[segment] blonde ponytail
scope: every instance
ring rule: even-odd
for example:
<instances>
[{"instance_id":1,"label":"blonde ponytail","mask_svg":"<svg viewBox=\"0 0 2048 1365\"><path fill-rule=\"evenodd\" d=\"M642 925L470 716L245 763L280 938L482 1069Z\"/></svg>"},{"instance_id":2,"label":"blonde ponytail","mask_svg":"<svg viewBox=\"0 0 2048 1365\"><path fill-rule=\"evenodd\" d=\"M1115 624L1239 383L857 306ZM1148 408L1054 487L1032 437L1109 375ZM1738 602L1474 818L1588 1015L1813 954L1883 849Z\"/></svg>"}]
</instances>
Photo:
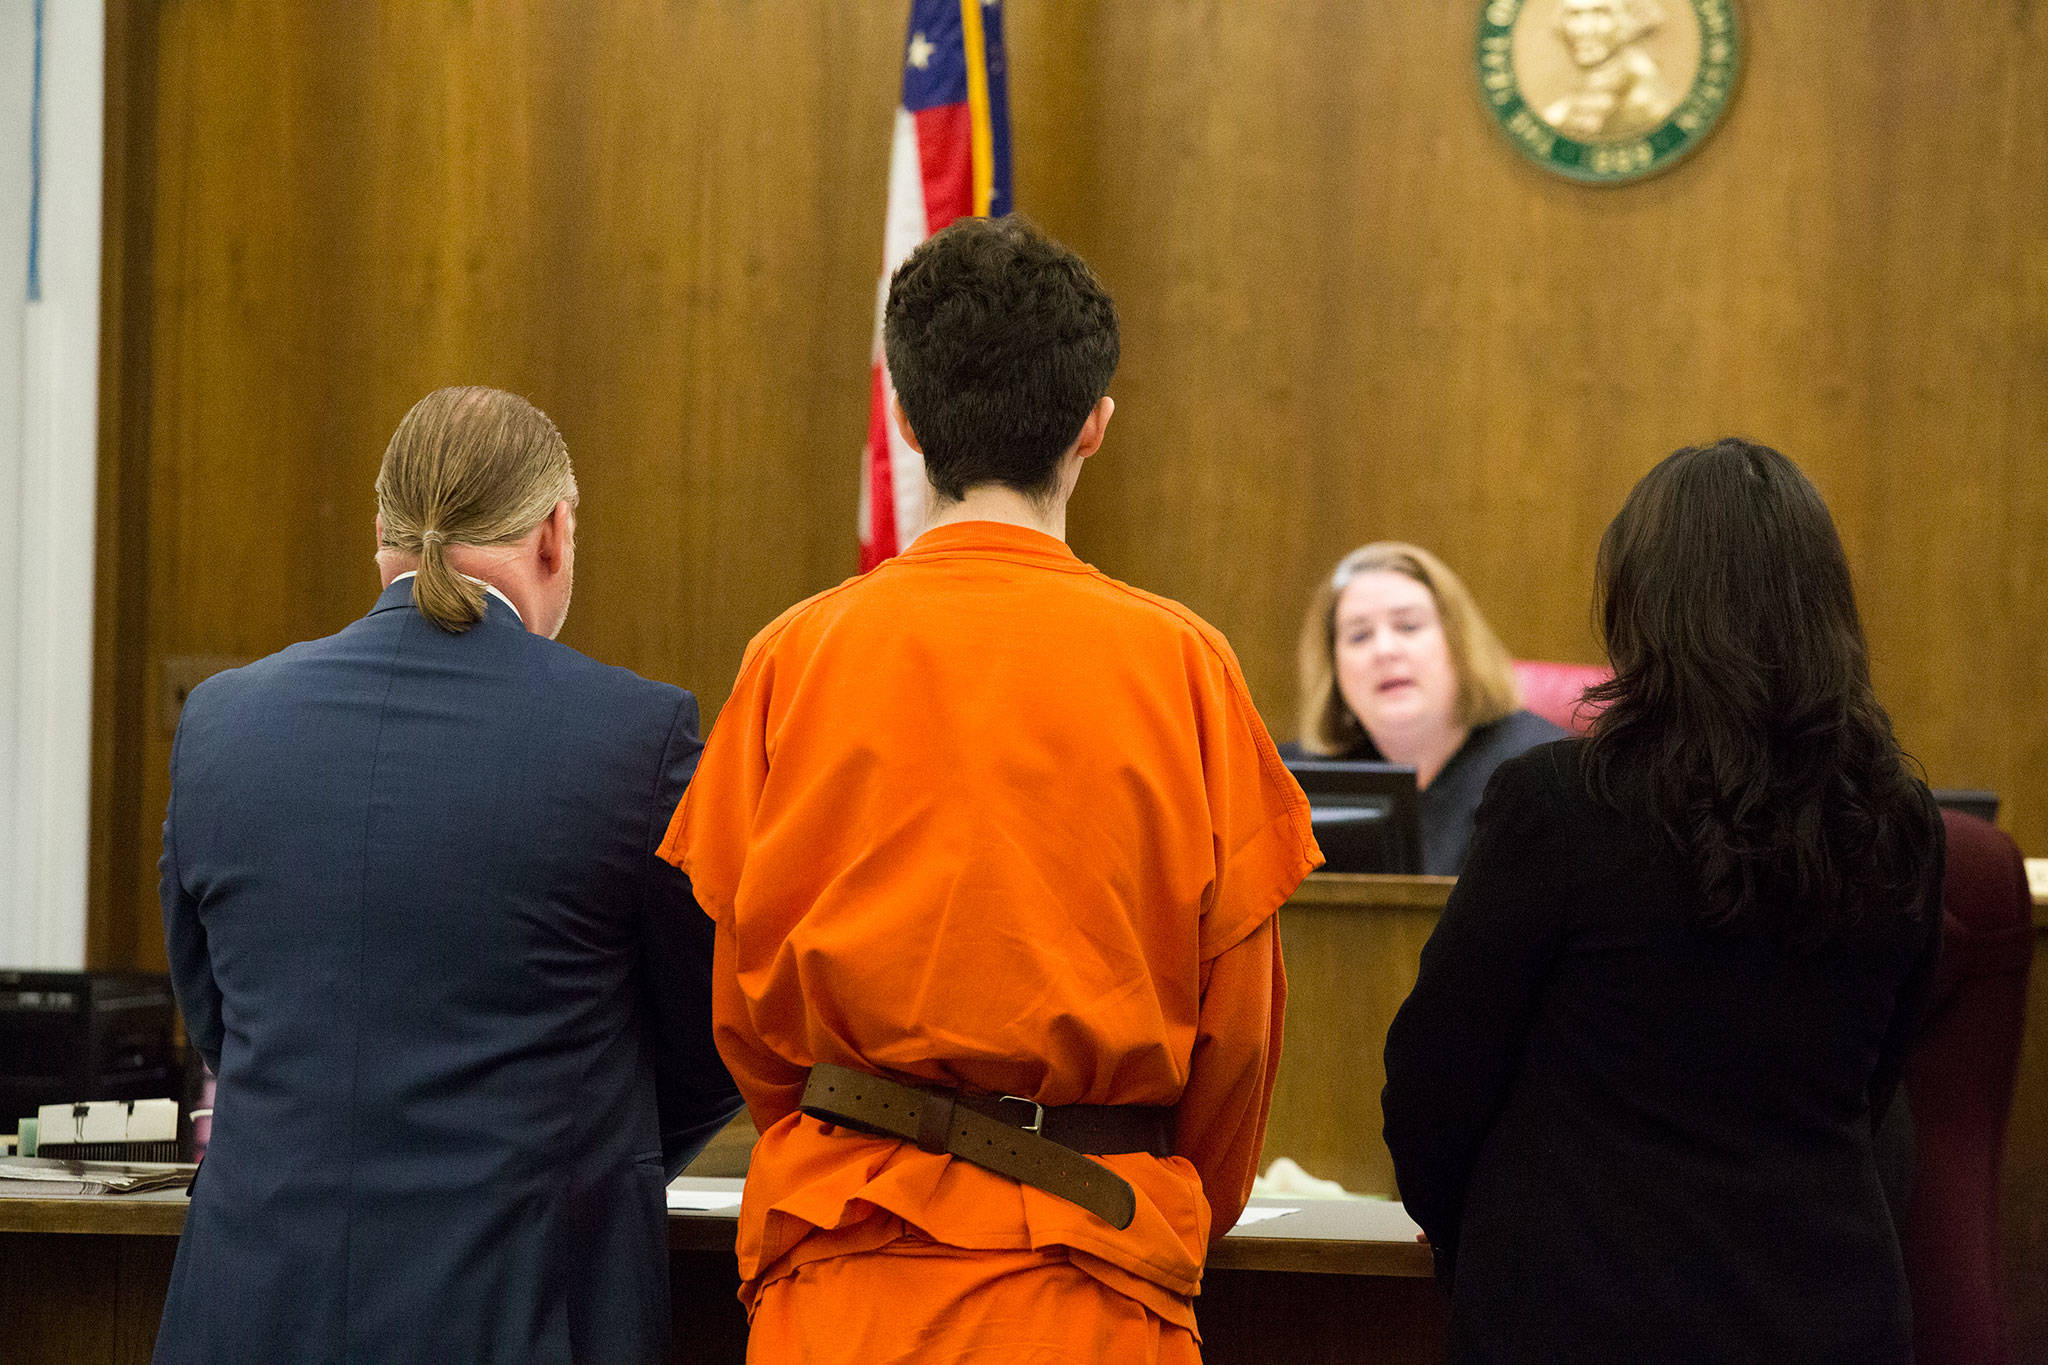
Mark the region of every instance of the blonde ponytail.
<instances>
[{"instance_id":1,"label":"blonde ponytail","mask_svg":"<svg viewBox=\"0 0 2048 1365\"><path fill-rule=\"evenodd\" d=\"M413 602L422 615L445 632L460 633L483 619L486 589L480 582L456 571L447 561L448 545L496 546L519 541L565 500L574 503L577 493L565 443L551 419L520 397L484 387L441 388L418 402L401 423L386 450L376 485L384 546L418 556L419 569L413 581Z\"/></svg>"},{"instance_id":2,"label":"blonde ponytail","mask_svg":"<svg viewBox=\"0 0 2048 1365\"><path fill-rule=\"evenodd\" d=\"M481 620L485 610L485 589L477 580L457 572L448 565L444 539L438 530L425 532L421 538L420 567L413 581L413 602L422 614L445 630L459 632Z\"/></svg>"}]
</instances>

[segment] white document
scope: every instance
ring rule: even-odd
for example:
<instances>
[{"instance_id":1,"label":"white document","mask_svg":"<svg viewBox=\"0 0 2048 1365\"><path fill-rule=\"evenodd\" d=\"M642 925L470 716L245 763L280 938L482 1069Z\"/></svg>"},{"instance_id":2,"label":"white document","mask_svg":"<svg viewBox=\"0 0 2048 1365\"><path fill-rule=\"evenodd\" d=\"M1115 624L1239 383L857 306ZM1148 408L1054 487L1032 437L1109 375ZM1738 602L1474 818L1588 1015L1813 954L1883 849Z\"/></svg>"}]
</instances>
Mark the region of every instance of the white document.
<instances>
[{"instance_id":1,"label":"white document","mask_svg":"<svg viewBox=\"0 0 2048 1365\"><path fill-rule=\"evenodd\" d=\"M1299 1208L1285 1207L1249 1206L1243 1210L1234 1227L1241 1228L1272 1219L1299 1212Z\"/></svg>"},{"instance_id":2,"label":"white document","mask_svg":"<svg viewBox=\"0 0 2048 1365\"><path fill-rule=\"evenodd\" d=\"M743 1194L738 1190L698 1190L669 1187L666 1192L667 1208L673 1210L711 1212L740 1207Z\"/></svg>"},{"instance_id":3,"label":"white document","mask_svg":"<svg viewBox=\"0 0 2048 1365\"><path fill-rule=\"evenodd\" d=\"M1398 1242L1412 1242L1422 1230L1407 1213L1403 1204L1397 1201L1373 1198L1358 1200L1357 1212L1363 1224L1363 1230L1368 1239Z\"/></svg>"},{"instance_id":4,"label":"white document","mask_svg":"<svg viewBox=\"0 0 2048 1365\"><path fill-rule=\"evenodd\" d=\"M89 1103L41 1105L38 1112L39 1143L56 1145L175 1141L178 1135L178 1105L168 1098L119 1101L94 1101Z\"/></svg>"}]
</instances>

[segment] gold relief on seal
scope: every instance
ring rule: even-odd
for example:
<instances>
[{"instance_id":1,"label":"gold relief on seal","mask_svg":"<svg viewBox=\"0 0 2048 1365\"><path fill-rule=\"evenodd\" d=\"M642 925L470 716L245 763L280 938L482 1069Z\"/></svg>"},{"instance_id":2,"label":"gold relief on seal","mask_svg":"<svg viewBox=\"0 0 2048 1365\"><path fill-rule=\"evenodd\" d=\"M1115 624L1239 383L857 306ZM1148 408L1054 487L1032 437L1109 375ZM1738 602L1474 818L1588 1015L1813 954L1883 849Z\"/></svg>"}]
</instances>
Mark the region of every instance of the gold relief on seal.
<instances>
[{"instance_id":1,"label":"gold relief on seal","mask_svg":"<svg viewBox=\"0 0 2048 1365\"><path fill-rule=\"evenodd\" d=\"M1690 4L1657 0L1531 0L1520 12L1513 33L1512 62L1524 100L1555 132L1582 142L1612 142L1642 136L1666 121L1692 84L1700 63L1701 33Z\"/></svg>"},{"instance_id":2,"label":"gold relief on seal","mask_svg":"<svg viewBox=\"0 0 2048 1365\"><path fill-rule=\"evenodd\" d=\"M1490 0L1484 5L1476 54L1482 92L1502 128L1526 155L1560 174L1587 181L1633 180L1679 158L1710 130L1725 106L1736 70L1738 38L1732 0Z\"/></svg>"}]
</instances>

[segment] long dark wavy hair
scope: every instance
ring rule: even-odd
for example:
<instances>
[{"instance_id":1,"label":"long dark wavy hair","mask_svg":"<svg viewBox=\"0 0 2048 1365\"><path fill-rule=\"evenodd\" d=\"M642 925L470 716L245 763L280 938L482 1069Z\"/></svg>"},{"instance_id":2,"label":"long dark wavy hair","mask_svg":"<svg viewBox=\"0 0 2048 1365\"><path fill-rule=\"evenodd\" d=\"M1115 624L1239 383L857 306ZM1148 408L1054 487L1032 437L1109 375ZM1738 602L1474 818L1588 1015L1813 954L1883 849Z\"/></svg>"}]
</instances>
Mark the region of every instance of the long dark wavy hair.
<instances>
[{"instance_id":1,"label":"long dark wavy hair","mask_svg":"<svg viewBox=\"0 0 2048 1365\"><path fill-rule=\"evenodd\" d=\"M1842 545L1819 493L1790 460L1770 448L1733 438L1671 454L1640 481L1604 535L1597 560L1597 610L1615 676L1587 694L1605 707L1592 727L1584 769L1595 799L1614 808L1646 812L1695 873L1704 917L1710 924L1756 923L1791 943L1818 943L1852 926L1922 909L1924 871L1940 826L1929 796L1909 768L1870 684L1867 650Z\"/></svg>"}]
</instances>

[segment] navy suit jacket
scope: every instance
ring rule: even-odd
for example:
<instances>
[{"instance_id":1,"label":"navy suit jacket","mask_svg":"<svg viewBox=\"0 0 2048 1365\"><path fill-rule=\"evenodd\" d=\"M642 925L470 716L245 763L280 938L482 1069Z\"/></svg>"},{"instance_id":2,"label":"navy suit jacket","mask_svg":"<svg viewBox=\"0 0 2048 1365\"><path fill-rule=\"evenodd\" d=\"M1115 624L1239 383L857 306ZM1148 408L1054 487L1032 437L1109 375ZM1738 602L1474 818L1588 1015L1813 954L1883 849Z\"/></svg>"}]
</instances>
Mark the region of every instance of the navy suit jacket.
<instances>
[{"instance_id":1,"label":"navy suit jacket","mask_svg":"<svg viewBox=\"0 0 2048 1365\"><path fill-rule=\"evenodd\" d=\"M711 928L682 877L653 853L701 751L694 697L529 633L498 598L469 632L446 634L419 616L402 579L348 629L206 680L187 700L175 744L160 880L170 967L192 1041L219 1076L211 1141L181 1240L156 1348L156 1361L640 1361L665 1357L669 1320L664 1183L739 1106L708 1030Z\"/></svg>"}]
</instances>

